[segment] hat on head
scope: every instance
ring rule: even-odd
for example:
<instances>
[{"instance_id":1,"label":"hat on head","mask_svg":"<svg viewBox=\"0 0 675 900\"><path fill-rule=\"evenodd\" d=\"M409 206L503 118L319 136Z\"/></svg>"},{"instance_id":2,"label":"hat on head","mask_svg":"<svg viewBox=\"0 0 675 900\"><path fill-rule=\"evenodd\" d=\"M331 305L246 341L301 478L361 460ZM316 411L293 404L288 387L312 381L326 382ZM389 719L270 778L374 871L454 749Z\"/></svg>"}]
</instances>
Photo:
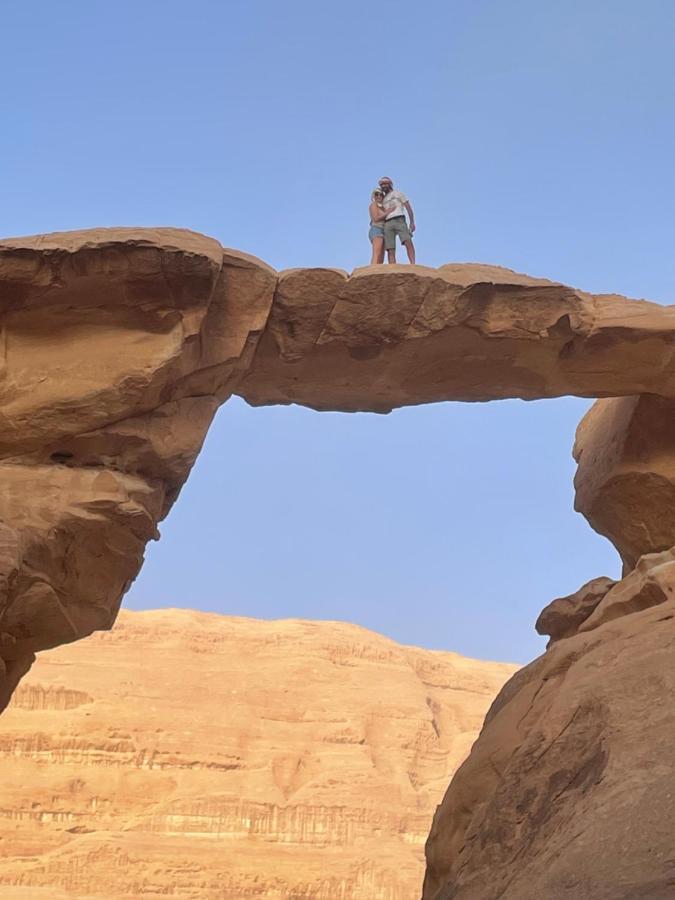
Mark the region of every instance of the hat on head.
<instances>
[{"instance_id":1,"label":"hat on head","mask_svg":"<svg viewBox=\"0 0 675 900\"><path fill-rule=\"evenodd\" d=\"M379 184L386 183L393 184L393 182L391 178L387 176L383 177L379 179Z\"/></svg>"}]
</instances>

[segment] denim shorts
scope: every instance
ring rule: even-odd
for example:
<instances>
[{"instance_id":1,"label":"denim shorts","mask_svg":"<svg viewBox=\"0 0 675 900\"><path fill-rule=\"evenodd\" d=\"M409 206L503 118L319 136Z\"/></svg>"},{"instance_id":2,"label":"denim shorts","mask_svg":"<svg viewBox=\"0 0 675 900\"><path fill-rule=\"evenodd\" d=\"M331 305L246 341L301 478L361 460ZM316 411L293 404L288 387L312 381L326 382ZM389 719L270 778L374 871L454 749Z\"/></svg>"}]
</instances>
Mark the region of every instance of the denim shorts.
<instances>
[{"instance_id":1,"label":"denim shorts","mask_svg":"<svg viewBox=\"0 0 675 900\"><path fill-rule=\"evenodd\" d=\"M371 225L368 235L369 239L371 242L376 238L384 238L384 225Z\"/></svg>"}]
</instances>

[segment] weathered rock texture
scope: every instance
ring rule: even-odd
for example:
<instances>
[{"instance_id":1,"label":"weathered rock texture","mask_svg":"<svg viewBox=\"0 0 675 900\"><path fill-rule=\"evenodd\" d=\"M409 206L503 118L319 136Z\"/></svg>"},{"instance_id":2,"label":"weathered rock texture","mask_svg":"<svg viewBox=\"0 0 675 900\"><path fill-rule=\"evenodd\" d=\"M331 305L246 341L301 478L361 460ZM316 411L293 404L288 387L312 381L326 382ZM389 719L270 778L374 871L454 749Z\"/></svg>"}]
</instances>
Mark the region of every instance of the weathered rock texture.
<instances>
[{"instance_id":1,"label":"weathered rock texture","mask_svg":"<svg viewBox=\"0 0 675 900\"><path fill-rule=\"evenodd\" d=\"M574 452L579 466L575 480L577 509L584 514L594 529L609 538L619 551L627 572L633 567L642 554L665 550L675 545L675 401L651 395L617 398L596 403L579 425Z\"/></svg>"},{"instance_id":2,"label":"weathered rock texture","mask_svg":"<svg viewBox=\"0 0 675 900\"><path fill-rule=\"evenodd\" d=\"M584 585L572 595L556 599L549 604L540 614L535 625L537 633L550 636L551 643L576 633L597 607L603 598L616 583L612 578L600 577L592 580Z\"/></svg>"},{"instance_id":3,"label":"weathered rock texture","mask_svg":"<svg viewBox=\"0 0 675 900\"><path fill-rule=\"evenodd\" d=\"M650 392L675 397L675 361L672 350L675 333L675 308L609 295L593 296L561 285L491 266L447 265L437 269L403 266L367 267L351 274L331 269L292 270L281 273L269 323L250 368L236 391L252 404L298 403L320 409L387 411L398 406L448 400L486 400L510 397L530 399L572 394L582 396L620 396Z\"/></svg>"},{"instance_id":4,"label":"weathered rock texture","mask_svg":"<svg viewBox=\"0 0 675 900\"><path fill-rule=\"evenodd\" d=\"M146 542L157 535L156 524L166 515L195 459L218 404L228 397L250 360L271 305L277 277L267 266L245 255L223 249L216 241L180 230L119 229L91 231L7 241L0 244L0 667L6 671L0 686L0 707L38 651L111 626L123 594L140 569Z\"/></svg>"},{"instance_id":5,"label":"weathered rock texture","mask_svg":"<svg viewBox=\"0 0 675 900\"><path fill-rule=\"evenodd\" d=\"M168 228L88 231L0 243L0 677L0 707L31 664L34 652L112 626L123 593L141 566L144 547L175 499L191 467L218 404L235 392L254 404L299 403L319 409L386 412L396 406L445 400L532 399L569 394L604 397L580 426L577 444L577 506L623 555L625 580L615 586L597 583L547 609L539 625L553 637L549 651L506 687L489 718L479 744L454 782L433 826L425 898L494 898L675 896L675 861L669 853L672 722L669 709L672 560L666 551L675 544L675 352L675 308L585 292L489 266L371 267L348 274L329 269L293 270L278 275L262 263L201 236Z\"/></svg>"},{"instance_id":6,"label":"weathered rock texture","mask_svg":"<svg viewBox=\"0 0 675 900\"><path fill-rule=\"evenodd\" d=\"M481 736L452 783L436 815L428 844L424 900L533 900L540 897L576 900L664 900L675 897L675 854L672 825L675 814L675 710L671 697L675 682L675 546L675 406L670 399L647 395L598 401L583 420L577 433L576 505L594 527L613 541L624 559L624 577L620 582L598 577L571 596L553 601L540 615L536 629L551 638L547 652L508 682L488 714Z\"/></svg>"},{"instance_id":7,"label":"weathered rock texture","mask_svg":"<svg viewBox=\"0 0 675 900\"><path fill-rule=\"evenodd\" d=\"M642 557L636 569L608 591L575 633L552 644L544 655L515 675L503 689L488 714L481 736L455 777L437 813L428 845L424 900L526 900L537 898L597 900L631 900L675 897L675 850L672 825L675 815L675 707L670 699L675 688L675 551Z\"/></svg>"},{"instance_id":8,"label":"weathered rock texture","mask_svg":"<svg viewBox=\"0 0 675 900\"><path fill-rule=\"evenodd\" d=\"M220 900L263 898L267 900L406 900L418 896L423 874L423 846L433 811L452 773L466 755L492 699L515 667L403 646L353 625L324 622L264 622L173 610L121 614L113 631L41 655L0 721L0 896L7 897L19 886L31 897L73 897Z\"/></svg>"},{"instance_id":9,"label":"weathered rock texture","mask_svg":"<svg viewBox=\"0 0 675 900\"><path fill-rule=\"evenodd\" d=\"M350 276L334 269L291 270L278 275L262 263L192 232L169 229L100 229L5 241L0 244L0 669L0 707L33 659L33 653L112 625L123 593L139 570L145 545L175 499L193 463L218 404L235 390L252 403L301 403L321 409L387 411L393 406L449 399L533 398L567 394L621 396L649 392L675 398L675 309L613 296L594 296L554 283L490 266L450 265L436 269L400 266L364 268ZM660 472L653 493L653 515L616 537L615 511L645 472L643 457L638 477L633 452L617 456L623 486L617 501L615 471L596 470L578 500L596 526L618 543L626 559L673 544L673 528L662 523L664 478L672 490L672 478ZM619 400L617 410L642 405L670 400ZM581 467L594 452L590 438ZM649 478L657 469L647 460Z\"/></svg>"}]
</instances>

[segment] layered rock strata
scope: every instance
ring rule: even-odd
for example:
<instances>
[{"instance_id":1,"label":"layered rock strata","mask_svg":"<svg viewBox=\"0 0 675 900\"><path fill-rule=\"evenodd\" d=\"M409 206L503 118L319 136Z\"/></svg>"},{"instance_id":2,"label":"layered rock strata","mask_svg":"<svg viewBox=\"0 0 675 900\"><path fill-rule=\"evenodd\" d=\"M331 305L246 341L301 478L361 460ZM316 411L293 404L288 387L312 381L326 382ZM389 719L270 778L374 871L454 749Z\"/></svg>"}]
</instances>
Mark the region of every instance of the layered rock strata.
<instances>
[{"instance_id":1,"label":"layered rock strata","mask_svg":"<svg viewBox=\"0 0 675 900\"><path fill-rule=\"evenodd\" d=\"M174 610L121 614L114 630L41 655L0 720L0 896L12 898L19 887L30 897L90 897L131 900L172 897L178 900L221 900L303 898L311 900L407 900L418 895L423 873L423 846L433 811L450 776L467 754L491 700L516 667L406 647L353 625L325 622L265 622Z\"/></svg>"}]
</instances>

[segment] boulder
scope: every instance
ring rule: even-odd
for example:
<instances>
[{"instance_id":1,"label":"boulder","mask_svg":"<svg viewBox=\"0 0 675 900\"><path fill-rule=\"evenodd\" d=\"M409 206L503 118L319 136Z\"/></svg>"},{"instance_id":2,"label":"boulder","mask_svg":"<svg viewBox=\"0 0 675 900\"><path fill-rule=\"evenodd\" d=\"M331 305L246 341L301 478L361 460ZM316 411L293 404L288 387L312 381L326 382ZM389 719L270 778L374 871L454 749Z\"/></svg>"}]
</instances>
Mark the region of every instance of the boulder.
<instances>
[{"instance_id":1,"label":"boulder","mask_svg":"<svg viewBox=\"0 0 675 900\"><path fill-rule=\"evenodd\" d=\"M550 643L575 634L586 619L591 615L605 595L616 583L612 578L600 577L591 580L572 595L556 599L549 604L540 614L534 627L539 634L551 636Z\"/></svg>"},{"instance_id":2,"label":"boulder","mask_svg":"<svg viewBox=\"0 0 675 900\"><path fill-rule=\"evenodd\" d=\"M623 559L625 571L629 571L643 554L666 550L675 544L675 401L652 394L634 397L614 398L597 401L578 426L574 452L578 467L574 482L576 491L575 508L583 514L595 530L609 538L616 547Z\"/></svg>"},{"instance_id":3,"label":"boulder","mask_svg":"<svg viewBox=\"0 0 675 900\"><path fill-rule=\"evenodd\" d=\"M675 741L675 706L669 701L675 687L675 551L641 560L637 568L607 592L576 633L554 643L544 655L517 673L504 687L489 712L479 738L466 762L459 768L435 816L426 850L427 864L423 900L566 900L629 900L675 897L673 832L675 763L671 749Z\"/></svg>"}]
</instances>

